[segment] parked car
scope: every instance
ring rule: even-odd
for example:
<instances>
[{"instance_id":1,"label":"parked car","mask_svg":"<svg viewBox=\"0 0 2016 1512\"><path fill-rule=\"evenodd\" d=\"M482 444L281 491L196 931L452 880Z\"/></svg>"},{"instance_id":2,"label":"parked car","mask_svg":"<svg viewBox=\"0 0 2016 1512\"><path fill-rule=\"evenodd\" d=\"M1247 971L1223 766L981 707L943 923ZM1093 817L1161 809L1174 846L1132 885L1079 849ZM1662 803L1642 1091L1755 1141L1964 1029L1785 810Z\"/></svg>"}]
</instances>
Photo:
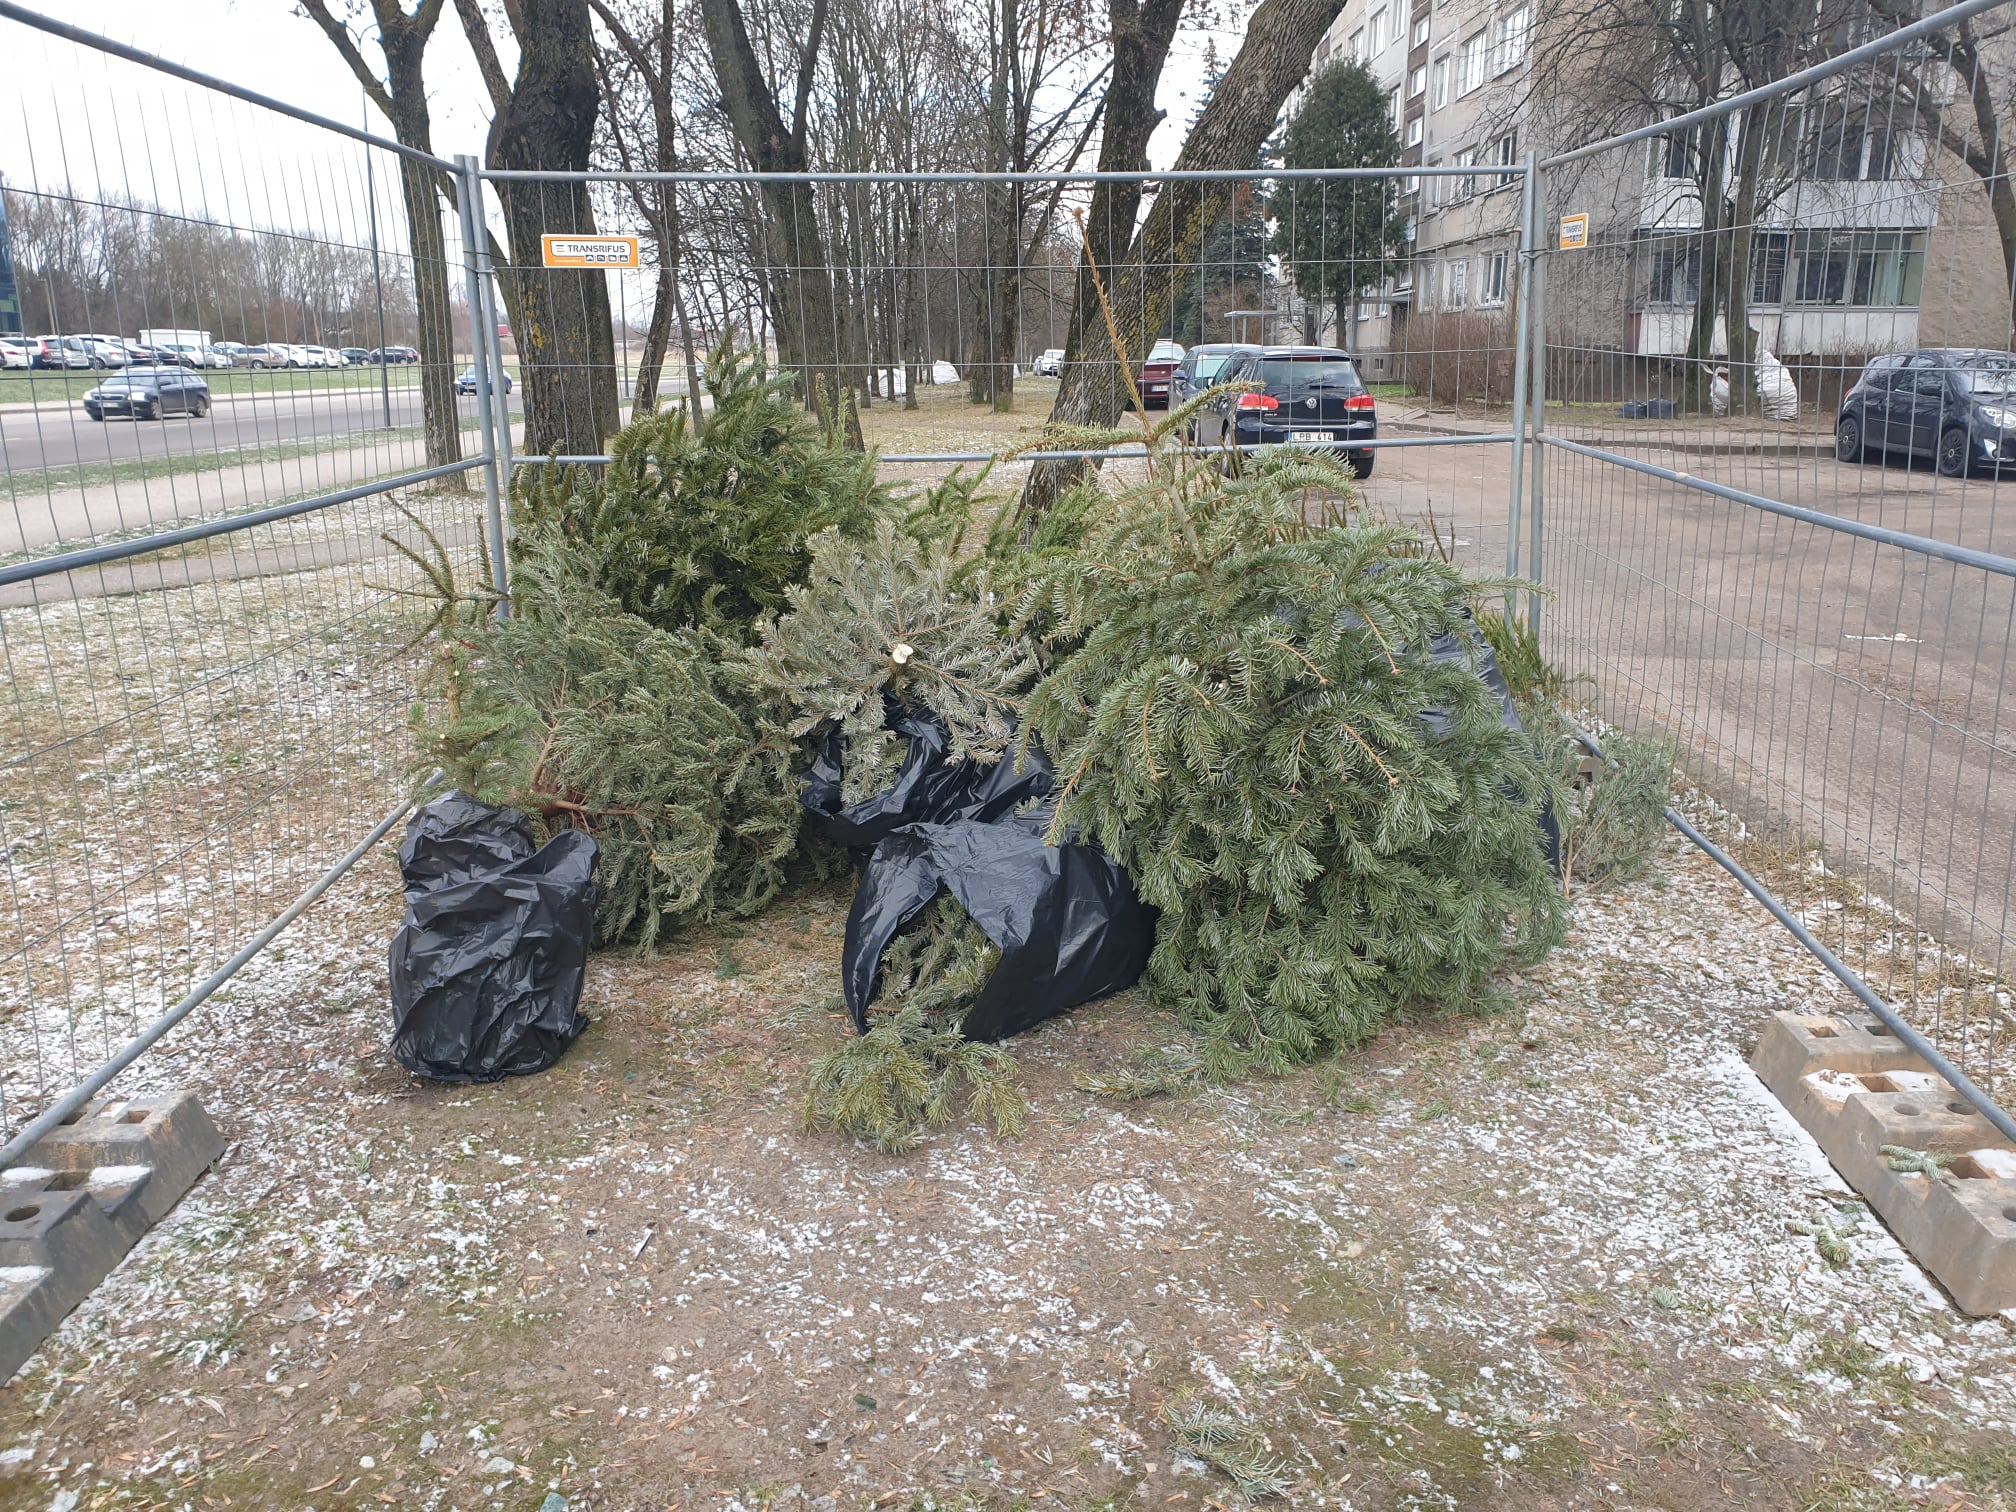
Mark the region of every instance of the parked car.
<instances>
[{"instance_id":1,"label":"parked car","mask_svg":"<svg viewBox=\"0 0 2016 1512\"><path fill-rule=\"evenodd\" d=\"M346 365L362 365L372 360L370 352L365 349L353 347L340 348L340 354Z\"/></svg>"},{"instance_id":2,"label":"parked car","mask_svg":"<svg viewBox=\"0 0 2016 1512\"><path fill-rule=\"evenodd\" d=\"M230 358L234 364L250 349L244 344L228 341L220 341L213 344L213 350Z\"/></svg>"},{"instance_id":3,"label":"parked car","mask_svg":"<svg viewBox=\"0 0 2016 1512\"><path fill-rule=\"evenodd\" d=\"M131 359L131 355L122 339L116 336L100 333L83 333L73 338L65 338L66 342L73 340L80 342L91 360L90 365L95 368L110 368L127 366Z\"/></svg>"},{"instance_id":4,"label":"parked car","mask_svg":"<svg viewBox=\"0 0 2016 1512\"><path fill-rule=\"evenodd\" d=\"M2016 463L2016 353L1995 349L1925 349L1877 357L1867 364L1855 385L1843 396L1836 423L1836 454L1842 462L1859 463L1871 456L1927 457L1948 477L1962 477Z\"/></svg>"},{"instance_id":5,"label":"parked car","mask_svg":"<svg viewBox=\"0 0 2016 1512\"><path fill-rule=\"evenodd\" d=\"M201 361L199 365L208 369L229 369L235 365L232 355L213 345L204 347L199 350Z\"/></svg>"},{"instance_id":6,"label":"parked car","mask_svg":"<svg viewBox=\"0 0 2016 1512\"><path fill-rule=\"evenodd\" d=\"M1034 376L1056 377L1060 376L1066 350L1059 348L1051 348L1041 353L1032 365L1032 372Z\"/></svg>"},{"instance_id":7,"label":"parked car","mask_svg":"<svg viewBox=\"0 0 2016 1512\"><path fill-rule=\"evenodd\" d=\"M0 369L28 369L34 366L40 354L39 343L35 343L33 338L6 336L0 338Z\"/></svg>"},{"instance_id":8,"label":"parked car","mask_svg":"<svg viewBox=\"0 0 2016 1512\"><path fill-rule=\"evenodd\" d=\"M373 349L367 355L367 361L378 364L381 360L388 365L418 363L421 359L420 353L415 349L407 346L388 346L382 349Z\"/></svg>"},{"instance_id":9,"label":"parked car","mask_svg":"<svg viewBox=\"0 0 2016 1512\"><path fill-rule=\"evenodd\" d=\"M81 338L50 335L40 338L42 350L41 366L48 368L73 369L87 369L110 365L94 357Z\"/></svg>"},{"instance_id":10,"label":"parked car","mask_svg":"<svg viewBox=\"0 0 2016 1512\"><path fill-rule=\"evenodd\" d=\"M455 387L457 394L466 395L474 395L477 391L477 370L473 364L457 376ZM512 377L507 371L503 376L503 391L507 396L512 390Z\"/></svg>"},{"instance_id":11,"label":"parked car","mask_svg":"<svg viewBox=\"0 0 2016 1512\"><path fill-rule=\"evenodd\" d=\"M255 369L295 368L302 364L292 348L283 343L270 342L248 347L243 355L249 366Z\"/></svg>"},{"instance_id":12,"label":"parked car","mask_svg":"<svg viewBox=\"0 0 2016 1512\"><path fill-rule=\"evenodd\" d=\"M206 365L201 348L192 344L182 343L158 343L152 348L157 363L173 363L188 368L196 368Z\"/></svg>"},{"instance_id":13,"label":"parked car","mask_svg":"<svg viewBox=\"0 0 2016 1512\"><path fill-rule=\"evenodd\" d=\"M176 366L131 367L106 379L83 396L83 407L94 422L121 415L136 419L164 418L168 413L181 413L200 418L208 414L212 403L208 385L200 376Z\"/></svg>"},{"instance_id":14,"label":"parked car","mask_svg":"<svg viewBox=\"0 0 2016 1512\"><path fill-rule=\"evenodd\" d=\"M1308 346L1251 347L1233 355L1215 375L1219 383L1243 381L1256 385L1252 391L1225 394L1199 411L1194 427L1200 446L1237 448L1279 444L1303 446L1344 454L1354 474L1362 479L1373 472L1373 453L1361 444L1376 439L1376 406L1349 356L1339 349ZM1229 449L1224 466L1236 471L1244 452Z\"/></svg>"},{"instance_id":15,"label":"parked car","mask_svg":"<svg viewBox=\"0 0 2016 1512\"><path fill-rule=\"evenodd\" d=\"M1176 367L1186 357L1185 348L1172 341L1164 340L1157 342L1148 355L1141 371L1139 386L1142 404L1147 408L1167 408L1170 402L1171 378Z\"/></svg>"},{"instance_id":16,"label":"parked car","mask_svg":"<svg viewBox=\"0 0 2016 1512\"><path fill-rule=\"evenodd\" d=\"M1219 381L1221 372L1229 360L1238 354L1255 352L1260 349L1248 344L1226 343L1211 343L1189 348L1182 361L1175 369L1171 379L1170 404L1179 406Z\"/></svg>"}]
</instances>

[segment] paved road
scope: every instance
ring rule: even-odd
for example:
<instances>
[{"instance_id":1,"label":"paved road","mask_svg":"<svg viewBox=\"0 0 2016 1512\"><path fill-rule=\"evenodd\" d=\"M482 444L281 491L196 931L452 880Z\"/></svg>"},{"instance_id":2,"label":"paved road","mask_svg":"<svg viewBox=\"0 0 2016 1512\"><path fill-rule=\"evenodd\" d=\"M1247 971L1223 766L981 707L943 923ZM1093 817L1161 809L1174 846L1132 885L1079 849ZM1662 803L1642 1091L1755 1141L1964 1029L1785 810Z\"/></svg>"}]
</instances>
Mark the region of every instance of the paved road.
<instances>
[{"instance_id":1,"label":"paved road","mask_svg":"<svg viewBox=\"0 0 2016 1512\"><path fill-rule=\"evenodd\" d=\"M2016 637L2016 580L1790 521L1600 461L1551 449L1546 478L1545 620L1551 657L1587 678L1606 716L1664 732L1681 745L1684 765L1742 813L1753 832L1873 876L1878 894L1988 967L2001 969L2016 920L2016 687L2006 680ZM1665 467L1837 515L2016 556L2016 481L1948 480L1921 466L1842 464L1808 446L1792 456L1763 451L1721 455L1638 440L1629 454ZM1882 990L1908 1002L1981 1065L2000 1056L2016 1071L2016 1043L1992 1044L1986 1000L1911 957L1909 929L1862 923L1842 929L1844 881L1811 872L1789 900ZM1368 490L1381 507L1417 523L1432 506L1469 563L1502 571L1506 522L1507 448L1387 452Z\"/></svg>"},{"instance_id":2,"label":"paved road","mask_svg":"<svg viewBox=\"0 0 2016 1512\"><path fill-rule=\"evenodd\" d=\"M305 388L294 392L216 395L211 415L201 420L176 416L160 422L116 420L93 423L77 399L0 408L0 469L16 475L86 465L247 450L284 443L353 436L364 437L385 427L385 404L376 388ZM394 388L389 398L393 428L417 427L422 422L419 390ZM475 419L475 399L462 398L458 405L466 420Z\"/></svg>"}]
</instances>

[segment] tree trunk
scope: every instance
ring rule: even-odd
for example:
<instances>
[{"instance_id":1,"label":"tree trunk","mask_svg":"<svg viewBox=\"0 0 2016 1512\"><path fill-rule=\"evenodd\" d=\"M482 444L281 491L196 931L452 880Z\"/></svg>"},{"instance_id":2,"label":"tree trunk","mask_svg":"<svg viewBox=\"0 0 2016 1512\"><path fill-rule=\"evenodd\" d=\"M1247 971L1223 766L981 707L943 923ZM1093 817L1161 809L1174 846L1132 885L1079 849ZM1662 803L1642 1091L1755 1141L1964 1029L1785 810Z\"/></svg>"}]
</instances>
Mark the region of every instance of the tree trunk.
<instances>
[{"instance_id":1,"label":"tree trunk","mask_svg":"<svg viewBox=\"0 0 2016 1512\"><path fill-rule=\"evenodd\" d=\"M675 288L673 274L661 261L655 288L651 317L640 353L631 413L633 422L657 409L657 392L664 359L669 343Z\"/></svg>"},{"instance_id":2,"label":"tree trunk","mask_svg":"<svg viewBox=\"0 0 2016 1512\"><path fill-rule=\"evenodd\" d=\"M454 387L456 373L450 276L435 169L409 159L400 158L400 187L409 230L418 330L415 344L421 354L420 382L423 414L424 449L428 467L444 466L462 459L461 431ZM426 33L411 22L380 26L381 44L387 67L387 88L395 137L404 145L431 153L431 121L426 101L423 61Z\"/></svg>"},{"instance_id":3,"label":"tree trunk","mask_svg":"<svg viewBox=\"0 0 2016 1512\"><path fill-rule=\"evenodd\" d=\"M1699 255L1699 270L1686 357L1685 402L1688 409L1703 413L1711 407L1713 336L1717 318L1723 315L1727 282L1725 268L1729 251L1728 238L1723 235L1726 213L1726 117L1703 125L1696 182L1701 204L1701 223L1695 245ZM1731 385L1732 406L1737 390Z\"/></svg>"},{"instance_id":4,"label":"tree trunk","mask_svg":"<svg viewBox=\"0 0 2016 1512\"><path fill-rule=\"evenodd\" d=\"M760 188L765 296L783 365L799 371L808 399L822 379L838 382L839 334L831 272L823 246L810 184L765 182ZM801 67L797 120L786 124L751 43L737 0L701 0L702 17L724 110L739 145L756 172L804 172L806 168L805 117L825 6L816 0Z\"/></svg>"},{"instance_id":5,"label":"tree trunk","mask_svg":"<svg viewBox=\"0 0 2016 1512\"><path fill-rule=\"evenodd\" d=\"M613 337L606 274L598 270L544 269L542 235L594 233L595 225L588 186L568 181L505 181L498 182L512 254L517 295L514 324L525 394L527 452L599 453L620 424ZM517 74L508 105L498 114L491 131L490 162L501 169L587 170L599 105L588 0L517 0L521 45Z\"/></svg>"},{"instance_id":6,"label":"tree trunk","mask_svg":"<svg viewBox=\"0 0 2016 1512\"><path fill-rule=\"evenodd\" d=\"M2000 314L2005 346L2016 342L2016 186L2012 186L2010 165L2003 138L2003 124L1994 99L1992 73L1982 60L1980 43L1972 18L1959 23L1950 55L1951 64L1967 91L1980 143L1961 153L1963 160L1982 179L2003 253L2005 268L2004 286L2012 305Z\"/></svg>"},{"instance_id":7,"label":"tree trunk","mask_svg":"<svg viewBox=\"0 0 2016 1512\"><path fill-rule=\"evenodd\" d=\"M1732 223L1729 228L1729 270L1722 303L1730 369L1730 387L1733 410L1735 395L1755 393L1755 365L1758 347L1757 336L1748 323L1755 226L1762 195L1763 151L1772 108L1768 103L1749 106L1739 117L1740 138L1737 144Z\"/></svg>"},{"instance_id":8,"label":"tree trunk","mask_svg":"<svg viewBox=\"0 0 2016 1512\"><path fill-rule=\"evenodd\" d=\"M1225 180L1164 185L1132 245L1120 238L1117 221L1087 224L1087 239L1096 258L1119 246L1128 247L1124 262L1116 261L1106 287L1121 345L1115 351L1088 276L1082 276L1064 374L1051 414L1051 422L1106 429L1118 422L1127 388L1120 370L1141 360L1169 314L1181 263L1196 263L1206 231L1232 204L1235 183ZM1250 17L1242 46L1189 133L1175 166L1176 170L1246 169L1256 163L1288 94L1305 75L1316 43L1341 10L1344 0L1263 0ZM1085 464L1054 461L1033 466L1020 503L1025 522L1032 523ZM1120 39L1116 31L1114 84L1107 98L1107 125L1129 121L1126 102L1116 116L1114 91L1121 88ZM1102 185L1119 190L1108 201L1116 212L1124 203L1129 227L1138 208L1140 185ZM1139 164L1144 167L1147 132L1139 132ZM1145 82L1152 101L1155 76ZM1129 95L1141 81L1129 79Z\"/></svg>"}]
</instances>

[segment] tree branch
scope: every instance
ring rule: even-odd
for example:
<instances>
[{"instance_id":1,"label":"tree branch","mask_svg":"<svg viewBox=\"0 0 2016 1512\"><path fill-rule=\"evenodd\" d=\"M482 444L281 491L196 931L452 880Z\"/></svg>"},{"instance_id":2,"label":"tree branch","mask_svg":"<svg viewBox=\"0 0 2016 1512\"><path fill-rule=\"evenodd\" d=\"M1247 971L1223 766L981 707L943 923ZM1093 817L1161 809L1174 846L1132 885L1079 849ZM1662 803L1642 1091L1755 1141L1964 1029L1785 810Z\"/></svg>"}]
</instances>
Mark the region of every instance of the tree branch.
<instances>
[{"instance_id":1,"label":"tree branch","mask_svg":"<svg viewBox=\"0 0 2016 1512\"><path fill-rule=\"evenodd\" d=\"M332 14L323 0L301 0L302 11L323 31L362 85L367 95L388 121L396 121L390 93L369 67L356 43L347 30ZM435 8L438 16L439 0L435 0Z\"/></svg>"},{"instance_id":2,"label":"tree branch","mask_svg":"<svg viewBox=\"0 0 2016 1512\"><path fill-rule=\"evenodd\" d=\"M512 98L512 89L503 69L489 29L489 25L480 8L479 0L455 0L457 11L494 109L500 115L508 109Z\"/></svg>"}]
</instances>

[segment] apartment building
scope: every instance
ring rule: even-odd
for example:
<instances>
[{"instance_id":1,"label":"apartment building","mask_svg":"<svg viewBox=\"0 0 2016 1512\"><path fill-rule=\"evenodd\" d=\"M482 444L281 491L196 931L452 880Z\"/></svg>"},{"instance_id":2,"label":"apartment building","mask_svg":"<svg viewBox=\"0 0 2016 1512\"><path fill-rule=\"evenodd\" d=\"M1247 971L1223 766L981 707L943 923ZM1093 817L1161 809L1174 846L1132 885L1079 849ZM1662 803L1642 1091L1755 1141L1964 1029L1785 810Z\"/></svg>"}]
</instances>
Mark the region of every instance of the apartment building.
<instances>
[{"instance_id":1,"label":"apartment building","mask_svg":"<svg viewBox=\"0 0 2016 1512\"><path fill-rule=\"evenodd\" d=\"M1412 245L1411 270L1347 309L1329 336L1358 354L1369 377L1396 378L1404 331L1415 312L1503 312L1509 295L1519 211L1516 179L1503 171L1521 155L1520 127L1535 11L1532 0L1350 0L1316 49L1317 70L1340 57L1364 62L1384 89L1402 144L1402 167L1436 166L1475 170L1458 176L1406 175L1400 201Z\"/></svg>"},{"instance_id":2,"label":"apartment building","mask_svg":"<svg viewBox=\"0 0 2016 1512\"><path fill-rule=\"evenodd\" d=\"M1349 0L1315 53L1318 70L1339 56L1363 60L1386 91L1403 146L1403 168L1461 168L1455 176L1406 175L1400 196L1411 244L1410 272L1355 303L1325 334L1358 354L1369 378L1415 378L1439 356L1508 345L1520 199L1517 175L1505 172L1531 148L1545 156L1547 107L1532 79L1535 0ZM1994 310L2001 260L1982 230L1981 195L1918 131L1900 128L1861 80L1848 80L1827 95L1788 107L1775 125L1774 155L1784 167L1759 205L1750 258L1749 318L1763 345L1790 361L1832 362L1958 336L1975 312ZM1591 353L1658 359L1687 352L1701 280L1701 212L1694 172L1702 139L1683 132L1602 156L1552 180L1554 207L1588 211L1592 252L1575 264L1556 259L1562 301L1549 300L1552 339ZM1465 383L1500 386L1496 372L1472 362Z\"/></svg>"}]
</instances>

